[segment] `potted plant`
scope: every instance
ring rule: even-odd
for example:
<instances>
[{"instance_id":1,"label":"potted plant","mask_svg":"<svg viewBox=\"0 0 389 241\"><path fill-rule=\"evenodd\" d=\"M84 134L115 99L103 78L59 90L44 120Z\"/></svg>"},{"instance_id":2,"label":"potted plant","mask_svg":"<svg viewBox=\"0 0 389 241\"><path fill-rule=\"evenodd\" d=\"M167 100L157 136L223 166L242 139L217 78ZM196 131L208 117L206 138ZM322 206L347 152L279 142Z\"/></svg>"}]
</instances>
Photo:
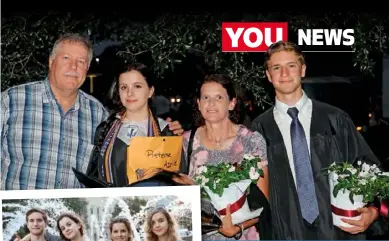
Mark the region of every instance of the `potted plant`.
<instances>
[{"instance_id":1,"label":"potted plant","mask_svg":"<svg viewBox=\"0 0 389 241\"><path fill-rule=\"evenodd\" d=\"M262 170L265 165L267 165L267 161L263 161L259 157L245 154L242 161L233 164L222 162L216 165L205 165L198 167L194 176L194 181L201 186L203 197L209 198L211 202L222 217L226 214L226 209L228 204L231 204L230 210L233 224L237 224L259 216L262 210L262 208L252 211L249 208L247 200L248 188L251 183L257 183L259 177L264 175Z\"/></svg>"},{"instance_id":2,"label":"potted plant","mask_svg":"<svg viewBox=\"0 0 389 241\"><path fill-rule=\"evenodd\" d=\"M334 225L339 226L350 227L352 226L341 221L342 218L345 218L357 220L360 218L360 214L357 209L365 206L369 203L373 203L375 199L384 199L389 197L389 175L381 170L379 168L376 164L369 164L358 160L356 166L346 162L342 163L332 163L326 170L329 176L329 180L331 196L331 201L332 213Z\"/></svg>"}]
</instances>

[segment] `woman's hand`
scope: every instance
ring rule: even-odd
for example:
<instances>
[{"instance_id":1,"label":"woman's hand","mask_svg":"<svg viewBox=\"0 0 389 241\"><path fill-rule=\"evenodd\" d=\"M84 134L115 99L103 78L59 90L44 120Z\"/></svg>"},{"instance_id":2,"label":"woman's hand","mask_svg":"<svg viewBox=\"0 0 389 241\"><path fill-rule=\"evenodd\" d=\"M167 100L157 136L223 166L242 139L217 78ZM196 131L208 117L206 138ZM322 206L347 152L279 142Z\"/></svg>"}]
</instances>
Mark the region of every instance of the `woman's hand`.
<instances>
[{"instance_id":1,"label":"woman's hand","mask_svg":"<svg viewBox=\"0 0 389 241\"><path fill-rule=\"evenodd\" d=\"M179 136L181 136L184 132L184 128L183 130L181 123L180 125L179 121L174 121L174 123L170 117L169 117L165 120L167 121L169 126L169 130L170 130L175 134Z\"/></svg>"},{"instance_id":2,"label":"woman's hand","mask_svg":"<svg viewBox=\"0 0 389 241\"><path fill-rule=\"evenodd\" d=\"M196 185L196 184L188 175L181 173L176 174L178 175L173 176L173 178L171 179L177 183L184 185Z\"/></svg>"},{"instance_id":3,"label":"woman's hand","mask_svg":"<svg viewBox=\"0 0 389 241\"><path fill-rule=\"evenodd\" d=\"M222 219L222 226L218 231L225 236L230 238L235 236L240 230L240 228L232 224L232 218L230 210L230 204L229 204L226 209L226 214Z\"/></svg>"}]
</instances>

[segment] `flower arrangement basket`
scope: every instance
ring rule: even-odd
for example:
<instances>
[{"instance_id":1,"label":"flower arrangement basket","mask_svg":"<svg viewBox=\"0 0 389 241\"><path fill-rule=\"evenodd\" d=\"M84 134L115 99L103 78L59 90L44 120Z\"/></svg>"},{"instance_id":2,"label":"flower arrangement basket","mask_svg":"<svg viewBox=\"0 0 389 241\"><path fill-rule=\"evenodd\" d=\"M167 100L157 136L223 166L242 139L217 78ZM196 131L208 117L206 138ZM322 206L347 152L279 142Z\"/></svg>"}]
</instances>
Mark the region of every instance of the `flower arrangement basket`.
<instances>
[{"instance_id":1,"label":"flower arrangement basket","mask_svg":"<svg viewBox=\"0 0 389 241\"><path fill-rule=\"evenodd\" d=\"M388 187L389 189L389 173L384 172L378 168L378 166L374 164L369 164L358 160L355 165L346 162L340 163L333 163L325 170L328 174L331 196L331 207L334 226L354 227L340 220L343 218L357 220L360 218L360 213L356 210L365 206L370 203L372 203L377 199L385 199L389 198Z\"/></svg>"},{"instance_id":2,"label":"flower arrangement basket","mask_svg":"<svg viewBox=\"0 0 389 241\"><path fill-rule=\"evenodd\" d=\"M237 224L259 216L263 208L261 208L254 210L250 210L247 200L248 191L249 186L253 183L256 184L260 176L264 176L262 168L268 163L263 161L258 157L250 155L245 155L241 162L232 164L224 162L216 165L204 165L199 167L196 171L194 179L201 187L203 194L210 199L215 208L219 213L222 216L226 215L226 209L229 203L233 224Z\"/></svg>"}]
</instances>

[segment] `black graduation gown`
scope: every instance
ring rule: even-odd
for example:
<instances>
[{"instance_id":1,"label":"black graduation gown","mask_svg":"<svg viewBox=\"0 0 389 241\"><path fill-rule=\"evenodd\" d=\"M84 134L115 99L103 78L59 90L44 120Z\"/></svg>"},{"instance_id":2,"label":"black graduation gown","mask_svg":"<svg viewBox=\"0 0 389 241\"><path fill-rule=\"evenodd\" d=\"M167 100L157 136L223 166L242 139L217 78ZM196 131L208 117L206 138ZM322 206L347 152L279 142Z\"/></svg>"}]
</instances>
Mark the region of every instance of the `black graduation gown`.
<instances>
[{"instance_id":1,"label":"black graduation gown","mask_svg":"<svg viewBox=\"0 0 389 241\"><path fill-rule=\"evenodd\" d=\"M114 113L105 121L104 121L97 127L94 142L95 146L92 152L88 166L85 174L72 168L78 180L88 188L107 187L127 187L129 186L134 187L157 186L173 186L182 185L173 181L172 179L175 173L163 171L150 178L131 184L128 183L126 162L127 156L127 147L129 146L117 137L116 138L113 147L111 156L112 160L112 182L108 184L105 172L104 158L100 153L100 149L99 140L106 137L108 131L114 123L116 113ZM174 136L175 134L171 131L167 125L162 131L159 125L158 119L154 114L153 117L157 125L160 136ZM184 155L184 151L182 151L180 166L180 172L187 174L188 167Z\"/></svg>"},{"instance_id":2,"label":"black graduation gown","mask_svg":"<svg viewBox=\"0 0 389 241\"><path fill-rule=\"evenodd\" d=\"M267 147L269 167L269 182L270 195L269 200L271 207L274 239L292 239L296 240L317 239L341 239L345 240L352 239L366 239L366 234L353 235L345 232L333 225L330 202L330 189L327 176L322 172L322 168L327 168L331 163L336 162L353 161L360 156L366 156L373 162L379 164L379 162L363 138L357 131L352 121L345 112L337 108L315 100L312 100L313 107L310 134L310 148L315 185L320 214L318 218L313 225L307 224L302 218L295 185L289 163L285 145L280 131L274 119L273 110L274 106L255 119L252 126L254 131L259 131L264 137L267 143Z\"/></svg>"}]
</instances>

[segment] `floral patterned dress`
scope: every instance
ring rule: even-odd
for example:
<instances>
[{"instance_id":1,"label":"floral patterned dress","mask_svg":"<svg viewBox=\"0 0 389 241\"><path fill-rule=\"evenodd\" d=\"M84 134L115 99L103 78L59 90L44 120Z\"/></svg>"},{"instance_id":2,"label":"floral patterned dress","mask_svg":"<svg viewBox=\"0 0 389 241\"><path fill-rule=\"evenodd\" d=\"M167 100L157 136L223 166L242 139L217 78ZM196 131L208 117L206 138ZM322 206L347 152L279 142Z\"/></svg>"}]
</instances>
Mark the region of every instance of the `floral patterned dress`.
<instances>
[{"instance_id":1,"label":"floral patterned dress","mask_svg":"<svg viewBox=\"0 0 389 241\"><path fill-rule=\"evenodd\" d=\"M199 166L206 164L218 164L222 162L234 163L242 160L245 154L257 155L263 160L267 160L266 143L263 137L260 133L251 131L247 127L240 125L235 139L228 148L221 150L212 150L202 145L198 136L198 131L195 135L193 141L192 152L190 161L189 176L192 177ZM259 240L258 234L254 226L245 230L240 240ZM235 240L235 238L228 238L219 233L209 235L205 235L201 238L204 240ZM184 151L187 152L190 135L190 131L184 132Z\"/></svg>"}]
</instances>

